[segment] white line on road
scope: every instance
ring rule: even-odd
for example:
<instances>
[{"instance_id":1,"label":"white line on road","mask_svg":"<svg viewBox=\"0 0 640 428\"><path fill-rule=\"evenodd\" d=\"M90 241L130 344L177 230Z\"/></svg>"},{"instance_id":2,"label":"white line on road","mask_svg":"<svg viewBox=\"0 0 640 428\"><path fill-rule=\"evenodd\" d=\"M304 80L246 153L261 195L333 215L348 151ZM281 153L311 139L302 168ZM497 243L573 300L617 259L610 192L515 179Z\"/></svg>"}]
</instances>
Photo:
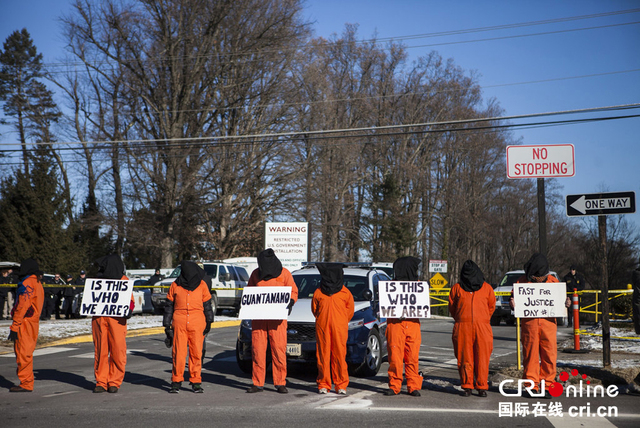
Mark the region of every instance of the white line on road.
<instances>
[{"instance_id":1,"label":"white line on road","mask_svg":"<svg viewBox=\"0 0 640 428\"><path fill-rule=\"evenodd\" d=\"M93 359L95 355L94 352L88 352L90 353L86 353L74 355L70 356L70 358L76 358ZM147 351L145 350L147 349L127 349L127 353L128 355L134 352L142 353Z\"/></svg>"},{"instance_id":2,"label":"white line on road","mask_svg":"<svg viewBox=\"0 0 640 428\"><path fill-rule=\"evenodd\" d=\"M498 414L498 411L491 410L469 409L459 409L437 408L408 408L404 407L400 408L396 407L372 407L368 410L387 411L397 411L406 412L410 411L417 412L442 413L469 413L492 414Z\"/></svg>"},{"instance_id":3,"label":"white line on road","mask_svg":"<svg viewBox=\"0 0 640 428\"><path fill-rule=\"evenodd\" d=\"M552 425L557 428L580 428L584 427L595 428L615 428L616 426L604 417L595 418L585 417L551 417L547 416L547 418Z\"/></svg>"},{"instance_id":4,"label":"white line on road","mask_svg":"<svg viewBox=\"0 0 640 428\"><path fill-rule=\"evenodd\" d=\"M43 398L47 398L52 397L65 395L72 394L79 392L80 391L67 391L65 392L55 393L47 395L44 395Z\"/></svg>"},{"instance_id":5,"label":"white line on road","mask_svg":"<svg viewBox=\"0 0 640 428\"><path fill-rule=\"evenodd\" d=\"M33 356L39 356L52 354L69 351L75 350L76 348L53 347L49 348L46 348L36 349L33 354ZM8 353L10 354L6 354L0 355L0 357L6 357L15 358L15 353Z\"/></svg>"}]
</instances>

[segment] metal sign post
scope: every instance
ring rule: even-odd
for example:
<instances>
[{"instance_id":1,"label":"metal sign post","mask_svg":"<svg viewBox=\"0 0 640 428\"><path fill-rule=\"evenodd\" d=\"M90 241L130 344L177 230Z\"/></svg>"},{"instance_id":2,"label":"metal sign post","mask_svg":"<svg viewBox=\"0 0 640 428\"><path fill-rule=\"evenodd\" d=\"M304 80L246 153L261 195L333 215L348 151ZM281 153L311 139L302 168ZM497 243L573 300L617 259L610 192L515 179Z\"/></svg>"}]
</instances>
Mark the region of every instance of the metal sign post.
<instances>
[{"instance_id":1,"label":"metal sign post","mask_svg":"<svg viewBox=\"0 0 640 428\"><path fill-rule=\"evenodd\" d=\"M603 354L603 367L610 367L611 363L610 335L609 312L608 283L607 260L606 235L607 235L606 226L606 216L600 215L598 218L599 236L600 240L601 258L602 286L602 311L603 309L602 326Z\"/></svg>"}]
</instances>

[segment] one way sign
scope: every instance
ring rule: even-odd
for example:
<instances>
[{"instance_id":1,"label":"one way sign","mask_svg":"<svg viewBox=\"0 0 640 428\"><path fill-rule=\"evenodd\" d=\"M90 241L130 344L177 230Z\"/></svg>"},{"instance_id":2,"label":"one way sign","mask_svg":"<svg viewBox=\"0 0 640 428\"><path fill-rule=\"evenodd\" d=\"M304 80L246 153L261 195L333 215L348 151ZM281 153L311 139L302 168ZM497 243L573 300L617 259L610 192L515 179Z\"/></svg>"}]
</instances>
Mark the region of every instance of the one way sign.
<instances>
[{"instance_id":1,"label":"one way sign","mask_svg":"<svg viewBox=\"0 0 640 428\"><path fill-rule=\"evenodd\" d=\"M626 214L635 213L635 192L621 192L592 194L566 195L566 204L567 216L611 215L614 214Z\"/></svg>"}]
</instances>

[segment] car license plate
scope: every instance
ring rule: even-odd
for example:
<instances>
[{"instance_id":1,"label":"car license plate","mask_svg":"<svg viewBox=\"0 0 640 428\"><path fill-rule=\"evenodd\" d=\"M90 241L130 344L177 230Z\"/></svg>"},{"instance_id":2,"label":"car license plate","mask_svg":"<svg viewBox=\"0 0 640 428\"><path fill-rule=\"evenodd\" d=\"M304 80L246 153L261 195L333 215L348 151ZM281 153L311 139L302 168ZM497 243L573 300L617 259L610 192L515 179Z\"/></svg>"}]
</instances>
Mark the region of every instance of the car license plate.
<instances>
[{"instance_id":1,"label":"car license plate","mask_svg":"<svg viewBox=\"0 0 640 428\"><path fill-rule=\"evenodd\" d=\"M301 344L287 344L287 355L294 356L301 356Z\"/></svg>"}]
</instances>

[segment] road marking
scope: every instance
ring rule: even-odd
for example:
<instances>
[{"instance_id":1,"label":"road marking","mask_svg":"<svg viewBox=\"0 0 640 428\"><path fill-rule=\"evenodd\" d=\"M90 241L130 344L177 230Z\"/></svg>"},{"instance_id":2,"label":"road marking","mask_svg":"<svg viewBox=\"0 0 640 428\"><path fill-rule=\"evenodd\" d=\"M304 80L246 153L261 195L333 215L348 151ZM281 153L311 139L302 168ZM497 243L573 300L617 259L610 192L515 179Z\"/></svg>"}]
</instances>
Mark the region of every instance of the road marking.
<instances>
[{"instance_id":1,"label":"road marking","mask_svg":"<svg viewBox=\"0 0 640 428\"><path fill-rule=\"evenodd\" d=\"M67 392L62 392L45 395L44 394L43 398L47 398L52 397L65 395L72 394L79 392L80 391L65 391Z\"/></svg>"},{"instance_id":2,"label":"road marking","mask_svg":"<svg viewBox=\"0 0 640 428\"><path fill-rule=\"evenodd\" d=\"M569 417L567 414L567 417L551 417L547 416L547 418L552 425L557 428L579 428L588 426L590 428L615 428L616 426L604 417L599 417L595 418L591 417Z\"/></svg>"},{"instance_id":3,"label":"road marking","mask_svg":"<svg viewBox=\"0 0 640 428\"><path fill-rule=\"evenodd\" d=\"M450 359L450 360L438 363L436 362L429 362L427 368L421 370L423 374L429 373L430 372L438 368L443 368L448 369L453 368L457 368L457 359Z\"/></svg>"},{"instance_id":4,"label":"road marking","mask_svg":"<svg viewBox=\"0 0 640 428\"><path fill-rule=\"evenodd\" d=\"M47 355L74 350L77 348L70 348L59 347L55 348L45 348L37 349L33 352L33 356L38 356ZM5 354L0 355L0 357L6 357L15 358L15 354L16 353L12 352L11 353Z\"/></svg>"},{"instance_id":5,"label":"road marking","mask_svg":"<svg viewBox=\"0 0 640 428\"><path fill-rule=\"evenodd\" d=\"M373 404L371 400L364 398L374 394L376 392L368 391L362 391L351 395L347 395L345 398L334 399L329 403L320 405L316 408L327 409L356 409L369 408Z\"/></svg>"},{"instance_id":6,"label":"road marking","mask_svg":"<svg viewBox=\"0 0 640 428\"><path fill-rule=\"evenodd\" d=\"M372 407L367 410L388 411L395 411L406 412L410 411L417 412L440 413L469 413L494 414L498 414L498 411L490 410L468 409L467 408L463 409L434 408L426 408L422 407L418 408L409 408L401 407L403 408L393 407Z\"/></svg>"},{"instance_id":7,"label":"road marking","mask_svg":"<svg viewBox=\"0 0 640 428\"><path fill-rule=\"evenodd\" d=\"M70 356L70 358L77 358L92 359L96 356L94 352L88 352L90 353L86 353L74 355ZM142 353L146 352L146 349L127 349L127 355L128 355L134 352Z\"/></svg>"}]
</instances>

